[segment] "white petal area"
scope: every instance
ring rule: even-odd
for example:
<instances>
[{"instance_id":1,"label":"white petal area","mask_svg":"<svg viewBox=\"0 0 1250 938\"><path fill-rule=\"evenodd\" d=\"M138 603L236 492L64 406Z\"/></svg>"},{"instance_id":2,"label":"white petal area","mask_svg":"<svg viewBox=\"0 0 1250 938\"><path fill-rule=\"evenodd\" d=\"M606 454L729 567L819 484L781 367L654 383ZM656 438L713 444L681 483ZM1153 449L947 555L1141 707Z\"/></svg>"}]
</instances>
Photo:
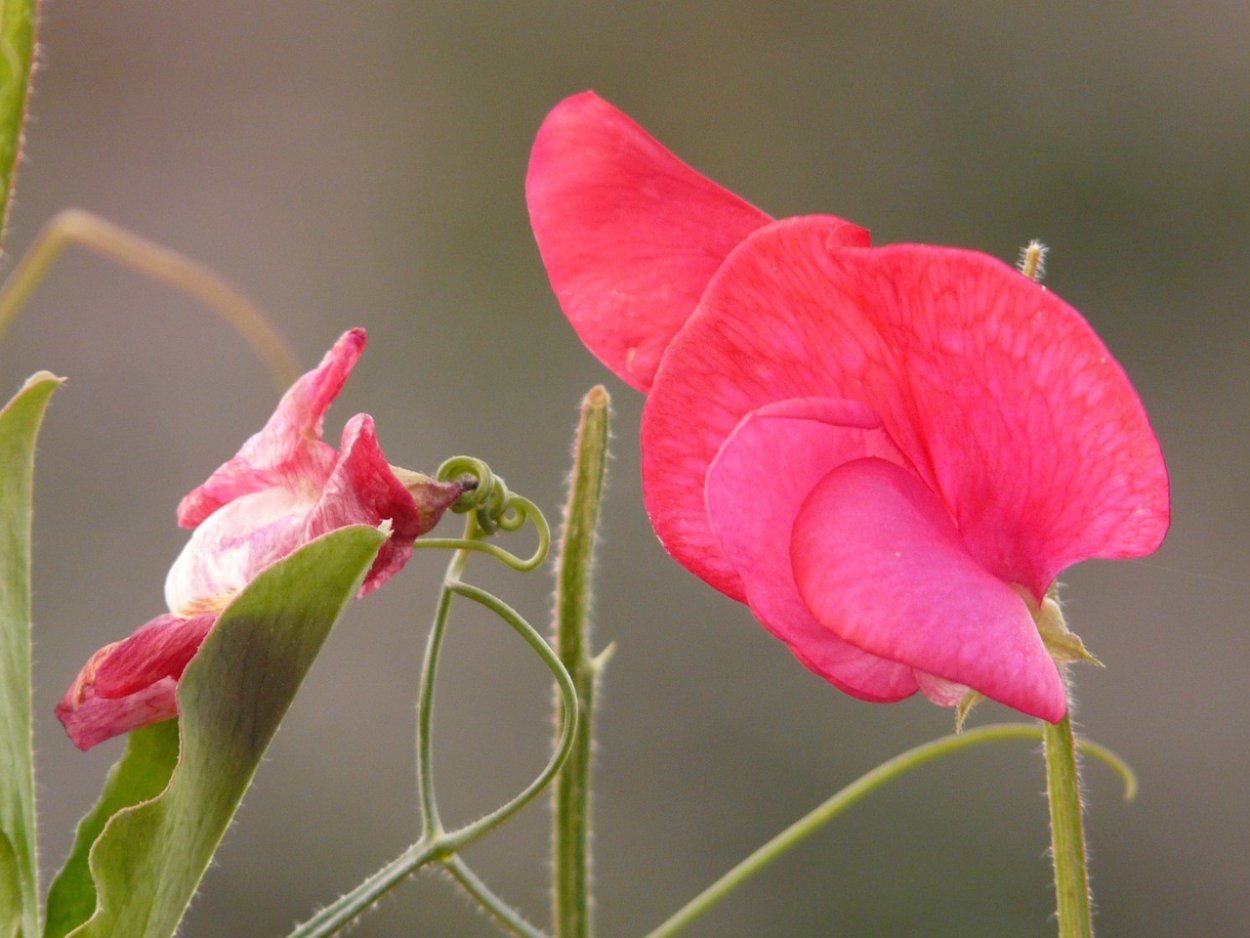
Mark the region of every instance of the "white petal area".
<instances>
[{"instance_id":1,"label":"white petal area","mask_svg":"<svg viewBox=\"0 0 1250 938\"><path fill-rule=\"evenodd\" d=\"M299 546L307 518L315 503L305 495L279 486L242 496L220 508L197 528L169 571L165 586L166 601L172 614L188 618L221 609L261 571Z\"/></svg>"}]
</instances>

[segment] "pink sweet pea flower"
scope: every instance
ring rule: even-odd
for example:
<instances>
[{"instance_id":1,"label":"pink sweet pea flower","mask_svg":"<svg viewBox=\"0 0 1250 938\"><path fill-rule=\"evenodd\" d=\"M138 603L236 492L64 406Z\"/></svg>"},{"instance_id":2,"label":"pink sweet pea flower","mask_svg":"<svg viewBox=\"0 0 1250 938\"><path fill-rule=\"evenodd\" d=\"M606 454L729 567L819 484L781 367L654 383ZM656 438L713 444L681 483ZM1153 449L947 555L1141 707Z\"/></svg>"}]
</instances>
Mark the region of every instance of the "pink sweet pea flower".
<instances>
[{"instance_id":1,"label":"pink sweet pea flower","mask_svg":"<svg viewBox=\"0 0 1250 938\"><path fill-rule=\"evenodd\" d=\"M165 592L170 613L156 617L129 637L95 652L55 710L74 744L85 750L110 737L178 715L176 691L179 678L223 610L261 571L319 536L351 524L389 525L390 535L366 577L359 595L373 591L407 562L414 539L432 528L464 488L390 466L378 445L372 417L361 413L346 423L339 452L322 440L323 418L366 345L366 332L357 328L343 335L315 369L302 376L285 394L267 425L244 444L239 453L183 499L177 510L180 526L196 529L167 576Z\"/></svg>"},{"instance_id":2,"label":"pink sweet pea flower","mask_svg":"<svg viewBox=\"0 0 1250 938\"><path fill-rule=\"evenodd\" d=\"M1008 266L979 253L918 245L869 249L848 244L840 219L812 216L762 224L738 239L707 277L690 275L682 286L700 298L675 326L671 306L657 303L652 348L659 348L642 427L644 494L655 531L674 558L716 588L741 601L812 670L852 696L882 703L922 691L939 705L957 705L971 689L1031 715L1057 722L1067 710L1065 684L1039 628L1054 630L1058 612L1048 595L1060 570L1087 557L1133 557L1153 552L1166 533L1169 517L1168 481L1158 444L1126 376L1078 312ZM601 204L611 187L564 185L562 207L534 216L557 295L589 344L605 361L621 329L644 336L649 306L630 275L647 244L681 255L670 234L683 213L692 229L714 222L698 200L689 213L675 196L661 206L626 195L616 216ZM579 205L595 217L614 217L619 263L598 258L598 272L574 272L576 254L552 249L562 225L577 233ZM596 121L578 121L568 102L556 108L567 161L583 151L633 160L631 147L609 140ZM669 179L673 170L648 149L648 159L607 172L649 192L648 172ZM583 178L584 170L545 158L536 166L543 177ZM563 283L602 281L598 303ZM627 325L609 323L612 309L629 311ZM699 254L712 237L695 235L690 249Z\"/></svg>"}]
</instances>

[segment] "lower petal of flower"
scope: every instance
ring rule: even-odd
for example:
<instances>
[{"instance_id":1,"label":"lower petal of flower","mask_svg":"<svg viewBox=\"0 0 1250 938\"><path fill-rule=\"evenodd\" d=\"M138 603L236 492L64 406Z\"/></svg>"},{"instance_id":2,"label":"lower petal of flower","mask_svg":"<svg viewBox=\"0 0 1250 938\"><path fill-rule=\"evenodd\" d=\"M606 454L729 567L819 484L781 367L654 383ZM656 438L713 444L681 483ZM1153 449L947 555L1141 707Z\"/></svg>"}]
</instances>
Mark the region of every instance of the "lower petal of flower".
<instances>
[{"instance_id":1,"label":"lower petal of flower","mask_svg":"<svg viewBox=\"0 0 1250 938\"><path fill-rule=\"evenodd\" d=\"M931 702L943 707L954 707L960 704L970 692L970 688L965 685L946 680L926 673L922 671L916 671L915 676L921 691Z\"/></svg>"},{"instance_id":2,"label":"lower petal of flower","mask_svg":"<svg viewBox=\"0 0 1250 938\"><path fill-rule=\"evenodd\" d=\"M883 459L869 458L848 463L827 474L811 491L796 517L790 551L798 590L817 620L836 635L870 653L897 661L947 681L964 685L1024 713L1055 722L1066 713L1066 693L1060 673L1045 648L1023 597L972 558L938 497L911 472Z\"/></svg>"},{"instance_id":3,"label":"lower petal of flower","mask_svg":"<svg viewBox=\"0 0 1250 938\"><path fill-rule=\"evenodd\" d=\"M177 716L176 681L171 678L165 678L123 698L105 698L98 695L93 687L87 687L75 704L68 701L69 695L57 705L56 714L72 742L80 749L85 751L112 737Z\"/></svg>"},{"instance_id":4,"label":"lower petal of flower","mask_svg":"<svg viewBox=\"0 0 1250 938\"><path fill-rule=\"evenodd\" d=\"M903 461L871 409L857 402L811 398L788 400L753 411L735 429L709 469L706 488L707 513L723 553L743 580L748 604L763 626L787 644L804 665L850 695L874 702L896 701L913 694L917 686L910 667L868 653L842 640L818 622L799 595L790 558L790 539L795 517L812 486L838 464L872 455Z\"/></svg>"},{"instance_id":5,"label":"lower petal of flower","mask_svg":"<svg viewBox=\"0 0 1250 938\"><path fill-rule=\"evenodd\" d=\"M129 637L110 646L108 654L92 661L93 685L97 694L105 698L122 698L167 677L177 680L204 640L219 616L214 614L185 619L170 615L162 615L143 626Z\"/></svg>"},{"instance_id":6,"label":"lower petal of flower","mask_svg":"<svg viewBox=\"0 0 1250 938\"><path fill-rule=\"evenodd\" d=\"M177 716L176 688L178 680L216 621L217 615L207 615L186 619L163 614L147 623L126 639L106 646L93 655L57 706L56 713L74 744L84 751L111 737Z\"/></svg>"}]
</instances>

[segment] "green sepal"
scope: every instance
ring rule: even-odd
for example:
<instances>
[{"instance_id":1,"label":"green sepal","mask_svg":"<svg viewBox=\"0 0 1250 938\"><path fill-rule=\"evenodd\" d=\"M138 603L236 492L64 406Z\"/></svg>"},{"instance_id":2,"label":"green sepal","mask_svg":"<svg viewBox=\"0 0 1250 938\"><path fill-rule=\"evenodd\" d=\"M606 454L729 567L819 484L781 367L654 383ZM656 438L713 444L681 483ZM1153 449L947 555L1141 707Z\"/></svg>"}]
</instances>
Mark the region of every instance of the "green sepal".
<instances>
[{"instance_id":1,"label":"green sepal","mask_svg":"<svg viewBox=\"0 0 1250 938\"><path fill-rule=\"evenodd\" d=\"M34 450L37 436L50 396L62 380L45 371L32 376L0 413L0 837L5 843L0 849L0 938L18 934L34 938L39 932L38 874L31 708L30 546ZM13 902L9 895L16 886L19 898Z\"/></svg>"},{"instance_id":2,"label":"green sepal","mask_svg":"<svg viewBox=\"0 0 1250 938\"><path fill-rule=\"evenodd\" d=\"M986 698L981 693L970 689L960 700L955 708L955 734L963 733L965 722L975 707Z\"/></svg>"},{"instance_id":3,"label":"green sepal","mask_svg":"<svg viewBox=\"0 0 1250 938\"><path fill-rule=\"evenodd\" d=\"M33 70L38 0L0 0L0 242L2 242L9 208L12 202L13 183L20 157L23 128Z\"/></svg>"},{"instance_id":4,"label":"green sepal","mask_svg":"<svg viewBox=\"0 0 1250 938\"><path fill-rule=\"evenodd\" d=\"M1087 650L1080 637L1069 629L1059 603L1053 595L1047 595L1035 617L1035 621L1044 644L1053 659L1062 664L1077 662L1085 662L1100 668L1104 666L1102 662Z\"/></svg>"},{"instance_id":5,"label":"green sepal","mask_svg":"<svg viewBox=\"0 0 1250 938\"><path fill-rule=\"evenodd\" d=\"M130 734L123 757L110 769L99 801L78 825L73 846L65 865L53 881L48 894L44 938L62 938L93 915L97 900L96 887L88 866L88 853L110 818L120 810L153 799L166 788L178 758L179 728L176 719L135 730Z\"/></svg>"},{"instance_id":6,"label":"green sepal","mask_svg":"<svg viewBox=\"0 0 1250 938\"><path fill-rule=\"evenodd\" d=\"M110 818L89 852L89 867L98 892L98 906L89 920L68 933L76 938L166 938L174 933L280 722L344 605L355 595L387 535L371 526L351 526L319 538L261 574L227 609L182 676L178 689L182 751L167 788L153 800L120 810Z\"/></svg>"}]
</instances>

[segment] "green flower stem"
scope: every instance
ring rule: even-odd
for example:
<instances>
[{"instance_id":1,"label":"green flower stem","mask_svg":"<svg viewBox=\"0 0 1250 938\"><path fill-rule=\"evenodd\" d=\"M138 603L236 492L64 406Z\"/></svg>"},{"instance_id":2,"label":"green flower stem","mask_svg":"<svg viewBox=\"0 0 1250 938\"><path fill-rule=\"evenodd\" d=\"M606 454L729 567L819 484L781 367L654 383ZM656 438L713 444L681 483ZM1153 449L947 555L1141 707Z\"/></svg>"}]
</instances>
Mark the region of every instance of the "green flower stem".
<instances>
[{"instance_id":1,"label":"green flower stem","mask_svg":"<svg viewBox=\"0 0 1250 938\"><path fill-rule=\"evenodd\" d=\"M1079 781L1079 770L1076 755L1076 744L1069 715L1059 723L1043 725L1048 797L1051 821L1052 849L1057 907L1058 931L1059 938L1091 938L1093 932Z\"/></svg>"},{"instance_id":2,"label":"green flower stem","mask_svg":"<svg viewBox=\"0 0 1250 938\"><path fill-rule=\"evenodd\" d=\"M442 863L448 872L483 909L504 929L523 938L547 938L546 934L527 921L489 889L469 868L459 856L453 856Z\"/></svg>"},{"instance_id":3,"label":"green flower stem","mask_svg":"<svg viewBox=\"0 0 1250 938\"><path fill-rule=\"evenodd\" d=\"M463 582L453 584L451 588L458 594L479 603L494 612L520 634L548 667L556 679L561 701L561 730L556 748L543 771L520 793L504 805L483 817L445 836L445 841L455 850L461 849L510 818L524 807L541 792L566 762L576 740L577 727L579 722L576 691L572 680L555 653L536 630L513 609L491 594L472 585Z\"/></svg>"},{"instance_id":4,"label":"green flower stem","mask_svg":"<svg viewBox=\"0 0 1250 938\"><path fill-rule=\"evenodd\" d=\"M576 690L572 680L546 641L517 611L493 595L460 579L472 551L461 547L450 560L427 645L418 692L419 701L417 738L419 798L424 826L422 837L391 863L292 931L287 938L318 938L338 933L392 889L430 862L442 863L470 894L482 901L487 912L502 922L521 927L520 934L539 934L474 876L465 865L453 863L457 852L515 815L543 791L567 759L575 741L578 722ZM444 831L437 807L432 770L432 725L435 675L454 595L464 597L491 610L517 631L549 668L558 685L562 710L562 732L559 744L542 772L514 798L485 816L451 832ZM523 513L538 526L542 543L547 543L546 523L531 503L518 499ZM474 541L486 535L473 512L467 519L465 540ZM499 526L514 531L512 520Z\"/></svg>"},{"instance_id":5,"label":"green flower stem","mask_svg":"<svg viewBox=\"0 0 1250 938\"><path fill-rule=\"evenodd\" d=\"M289 934L288 938L326 938L339 932L388 892L427 863L439 860L445 853L445 849L434 838L422 838L384 868L371 876L350 892L325 907Z\"/></svg>"},{"instance_id":6,"label":"green flower stem","mask_svg":"<svg viewBox=\"0 0 1250 938\"><path fill-rule=\"evenodd\" d=\"M983 743L1016 739L1041 740L1045 731L1039 726L1028 724L997 724L946 736L906 751L865 774L756 850L649 934L646 938L663 938L674 935L725 898L736 888L868 795L886 784L931 761ZM1131 769L1118 757L1107 749L1080 741L1078 745L1088 754L1108 763L1124 780L1126 800L1136 792L1136 783Z\"/></svg>"},{"instance_id":7,"label":"green flower stem","mask_svg":"<svg viewBox=\"0 0 1250 938\"><path fill-rule=\"evenodd\" d=\"M560 659L571 675L577 691L579 724L573 752L553 788L553 903L554 934L559 938L587 938L593 933L591 894L591 814L592 706L597 678L604 661L590 657L590 618L592 563L605 474L609 425L609 398L603 386L590 389L583 401L574 451L575 456L557 564L555 643Z\"/></svg>"},{"instance_id":8,"label":"green flower stem","mask_svg":"<svg viewBox=\"0 0 1250 938\"><path fill-rule=\"evenodd\" d=\"M433 699L436 673L442 646L446 633L453 595L450 584L461 571L470 554L462 549L453 555L439 598L434 620L427 640L418 689L416 741L417 785L423 830L428 837L441 833L441 822L436 803L432 762L432 743Z\"/></svg>"}]
</instances>

